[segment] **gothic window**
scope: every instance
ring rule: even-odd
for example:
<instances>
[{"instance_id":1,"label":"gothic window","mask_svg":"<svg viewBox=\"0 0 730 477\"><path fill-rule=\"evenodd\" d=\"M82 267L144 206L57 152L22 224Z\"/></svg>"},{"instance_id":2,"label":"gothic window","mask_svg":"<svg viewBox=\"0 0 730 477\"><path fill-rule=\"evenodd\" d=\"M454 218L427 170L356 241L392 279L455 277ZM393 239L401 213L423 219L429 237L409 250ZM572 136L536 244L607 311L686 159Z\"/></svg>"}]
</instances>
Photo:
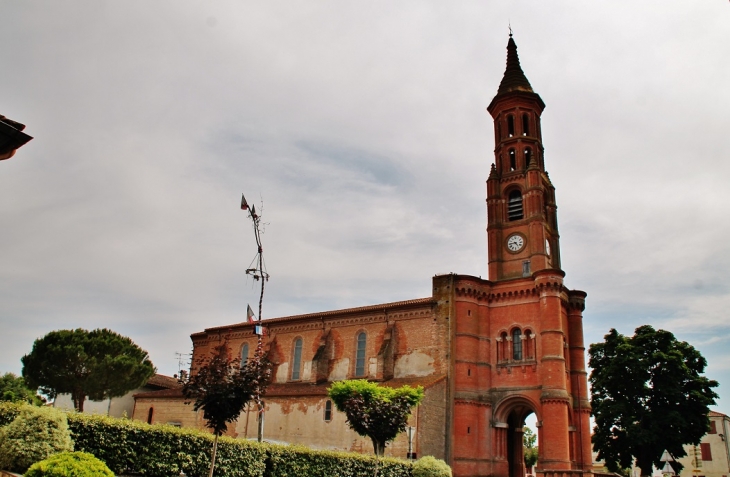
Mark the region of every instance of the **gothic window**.
<instances>
[{"instance_id":1,"label":"gothic window","mask_svg":"<svg viewBox=\"0 0 730 477\"><path fill-rule=\"evenodd\" d=\"M516 153L514 149L510 149L509 152L510 171L512 171L516 170Z\"/></svg>"},{"instance_id":2,"label":"gothic window","mask_svg":"<svg viewBox=\"0 0 730 477\"><path fill-rule=\"evenodd\" d=\"M512 355L513 360L518 361L522 360L523 353L522 352L522 342L521 333L520 329L514 329L512 333L513 353L513 357Z\"/></svg>"},{"instance_id":3,"label":"gothic window","mask_svg":"<svg viewBox=\"0 0 730 477\"><path fill-rule=\"evenodd\" d=\"M521 192L518 190L514 190L509 193L508 200L508 220L511 221L519 220L523 219L523 201Z\"/></svg>"},{"instance_id":4,"label":"gothic window","mask_svg":"<svg viewBox=\"0 0 730 477\"><path fill-rule=\"evenodd\" d=\"M324 421L328 422L332 420L332 401L330 400L326 400L324 410Z\"/></svg>"},{"instance_id":5,"label":"gothic window","mask_svg":"<svg viewBox=\"0 0 730 477\"><path fill-rule=\"evenodd\" d=\"M515 133L514 117L512 115L508 115L507 117L508 133L508 137L513 137Z\"/></svg>"},{"instance_id":6,"label":"gothic window","mask_svg":"<svg viewBox=\"0 0 730 477\"><path fill-rule=\"evenodd\" d=\"M249 346L248 343L244 343L241 348L241 355L240 353L241 361L241 366L245 365L248 359L249 350Z\"/></svg>"},{"instance_id":7,"label":"gothic window","mask_svg":"<svg viewBox=\"0 0 730 477\"><path fill-rule=\"evenodd\" d=\"M522 116L523 124L523 136L528 136L529 134L529 118L528 114L524 113Z\"/></svg>"},{"instance_id":8,"label":"gothic window","mask_svg":"<svg viewBox=\"0 0 730 477\"><path fill-rule=\"evenodd\" d=\"M293 356L292 359L291 380L299 380L300 378L301 363L302 343L302 338L297 338L294 342Z\"/></svg>"},{"instance_id":9,"label":"gothic window","mask_svg":"<svg viewBox=\"0 0 730 477\"><path fill-rule=\"evenodd\" d=\"M530 163L532 154L532 152L531 148L525 148L524 153L525 163L525 167L528 167Z\"/></svg>"},{"instance_id":10,"label":"gothic window","mask_svg":"<svg viewBox=\"0 0 730 477\"><path fill-rule=\"evenodd\" d=\"M357 377L362 377L366 375L366 371L365 367L366 363L366 347L367 337L365 332L360 332L357 336L356 358L355 375Z\"/></svg>"}]
</instances>

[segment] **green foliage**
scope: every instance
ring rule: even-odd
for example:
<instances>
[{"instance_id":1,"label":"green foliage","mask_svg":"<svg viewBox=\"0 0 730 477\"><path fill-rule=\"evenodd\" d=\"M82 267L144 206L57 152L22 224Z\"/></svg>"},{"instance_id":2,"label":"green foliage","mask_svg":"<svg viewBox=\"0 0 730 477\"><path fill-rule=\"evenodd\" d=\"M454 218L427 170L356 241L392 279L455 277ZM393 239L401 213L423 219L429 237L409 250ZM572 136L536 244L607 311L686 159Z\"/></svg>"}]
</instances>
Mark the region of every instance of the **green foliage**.
<instances>
[{"instance_id":1,"label":"green foliage","mask_svg":"<svg viewBox=\"0 0 730 477\"><path fill-rule=\"evenodd\" d=\"M68 413L68 422L74 441L76 450L91 453L106 464L115 474L132 473L155 477L177 477L181 471L188 475L206 475L210 465L210 452L213 442L213 435L201 431L162 425L149 425L142 422L96 415ZM390 458L381 458L377 460L372 456L352 453L313 450L304 447L263 444L221 436L219 441L218 456L214 476L219 477L258 477L317 476L372 477L377 466L379 477L411 477L411 464L406 461ZM30 406L8 403L0 403L0 424L13 420L21 411Z\"/></svg>"},{"instance_id":2,"label":"green foliage","mask_svg":"<svg viewBox=\"0 0 730 477\"><path fill-rule=\"evenodd\" d=\"M32 465L24 475L27 477L114 477L114 475L108 467L101 461L91 454L82 452L73 452L71 453L60 453Z\"/></svg>"},{"instance_id":3,"label":"green foliage","mask_svg":"<svg viewBox=\"0 0 730 477\"><path fill-rule=\"evenodd\" d=\"M432 456L424 456L416 461L413 465L412 473L413 477L452 477L452 472L450 466L445 462Z\"/></svg>"},{"instance_id":4,"label":"green foliage","mask_svg":"<svg viewBox=\"0 0 730 477\"><path fill-rule=\"evenodd\" d=\"M708 414L710 405L715 404L717 382L702 376L707 363L699 352L686 342L679 342L672 333L645 325L636 329L633 337L627 337L612 329L604 338L604 342L591 345L589 351L589 365L592 369L590 380L592 391L591 402L595 423L592 441L600 459L604 460L608 469L613 472L630 468L634 459L644 475L652 475L652 463L661 469L659 458L665 448L677 458L685 455L684 444L697 444L709 428Z\"/></svg>"},{"instance_id":5,"label":"green foliage","mask_svg":"<svg viewBox=\"0 0 730 477\"><path fill-rule=\"evenodd\" d=\"M35 341L31 353L22 357L23 369L22 373L28 385L39 388L41 392L53 398L62 393L71 394L76 409L83 412L83 403L87 396L93 400L100 401L108 398L121 396L145 383L154 374L155 369L148 357L147 352L138 347L132 340L107 329L99 329L91 331L78 329L54 331Z\"/></svg>"},{"instance_id":6,"label":"green foliage","mask_svg":"<svg viewBox=\"0 0 730 477\"><path fill-rule=\"evenodd\" d=\"M372 456L342 452L313 450L302 446L273 446L269 446L267 466L265 477L327 477L331 476L346 477L372 476L376 467L378 477L410 477L410 464L405 461L393 458L382 458L376 459Z\"/></svg>"},{"instance_id":7,"label":"green foliage","mask_svg":"<svg viewBox=\"0 0 730 477\"><path fill-rule=\"evenodd\" d=\"M372 440L376 455L383 455L385 446L407 427L407 420L412 408L420 403L425 395L422 386L415 388L408 386L397 388L386 387L364 380L344 380L333 383L328 390L329 395L338 410L346 414L348 426L361 436L368 437Z\"/></svg>"},{"instance_id":8,"label":"green foliage","mask_svg":"<svg viewBox=\"0 0 730 477\"><path fill-rule=\"evenodd\" d=\"M537 437L529 427L524 426L523 431L523 457L527 470L531 469L538 461L539 450L536 445Z\"/></svg>"},{"instance_id":9,"label":"green foliage","mask_svg":"<svg viewBox=\"0 0 730 477\"><path fill-rule=\"evenodd\" d=\"M36 394L36 389L32 389L27 386L24 379L11 373L7 373L0 377L0 401L19 402L24 402L38 406L42 405L45 402Z\"/></svg>"},{"instance_id":10,"label":"green foliage","mask_svg":"<svg viewBox=\"0 0 730 477\"><path fill-rule=\"evenodd\" d=\"M23 472L34 463L57 453L74 450L65 414L54 409L24 405L18 408L15 418L7 425L0 429L0 468L16 472Z\"/></svg>"}]
</instances>

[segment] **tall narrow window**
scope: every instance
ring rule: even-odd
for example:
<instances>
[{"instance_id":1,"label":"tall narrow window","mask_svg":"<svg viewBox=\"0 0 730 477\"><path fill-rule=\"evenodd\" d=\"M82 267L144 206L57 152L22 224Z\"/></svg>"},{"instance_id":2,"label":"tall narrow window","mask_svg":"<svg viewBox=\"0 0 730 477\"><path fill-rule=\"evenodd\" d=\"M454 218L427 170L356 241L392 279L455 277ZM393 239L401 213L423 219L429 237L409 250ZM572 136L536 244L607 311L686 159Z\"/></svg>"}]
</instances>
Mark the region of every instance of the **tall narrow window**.
<instances>
[{"instance_id":1,"label":"tall narrow window","mask_svg":"<svg viewBox=\"0 0 730 477\"><path fill-rule=\"evenodd\" d=\"M516 170L516 153L514 149L510 149L509 152L510 171L512 171Z\"/></svg>"},{"instance_id":2,"label":"tall narrow window","mask_svg":"<svg viewBox=\"0 0 730 477\"><path fill-rule=\"evenodd\" d=\"M527 260L523 262L523 276L526 277L531 275L531 265L529 260Z\"/></svg>"},{"instance_id":3,"label":"tall narrow window","mask_svg":"<svg viewBox=\"0 0 730 477\"><path fill-rule=\"evenodd\" d=\"M244 343L241 348L241 366L245 365L248 359L249 350L249 346L248 343Z\"/></svg>"},{"instance_id":4,"label":"tall narrow window","mask_svg":"<svg viewBox=\"0 0 730 477\"><path fill-rule=\"evenodd\" d=\"M717 432L716 421L710 421L710 429L709 434L717 434Z\"/></svg>"},{"instance_id":5,"label":"tall narrow window","mask_svg":"<svg viewBox=\"0 0 730 477\"><path fill-rule=\"evenodd\" d=\"M523 136L528 136L529 134L529 117L526 113L522 115L523 125Z\"/></svg>"},{"instance_id":6,"label":"tall narrow window","mask_svg":"<svg viewBox=\"0 0 730 477\"><path fill-rule=\"evenodd\" d=\"M518 190L514 190L509 194L508 201L508 221L521 220L523 217L523 202L521 192Z\"/></svg>"},{"instance_id":7,"label":"tall narrow window","mask_svg":"<svg viewBox=\"0 0 730 477\"><path fill-rule=\"evenodd\" d=\"M513 360L517 361L522 360L522 344L521 333L519 329L515 329L512 333L513 349Z\"/></svg>"},{"instance_id":8,"label":"tall narrow window","mask_svg":"<svg viewBox=\"0 0 730 477\"><path fill-rule=\"evenodd\" d=\"M324 421L328 421L327 422L331 421L332 417L332 401L330 400L326 400L325 404L324 413Z\"/></svg>"},{"instance_id":9,"label":"tall narrow window","mask_svg":"<svg viewBox=\"0 0 730 477\"><path fill-rule=\"evenodd\" d=\"M701 452L701 456L703 461L712 461L712 455L711 448L709 443L702 443L700 444Z\"/></svg>"},{"instance_id":10,"label":"tall narrow window","mask_svg":"<svg viewBox=\"0 0 730 477\"><path fill-rule=\"evenodd\" d=\"M148 413L147 422L148 424L152 424L153 419L153 415L154 411L153 407L150 407Z\"/></svg>"},{"instance_id":11,"label":"tall narrow window","mask_svg":"<svg viewBox=\"0 0 730 477\"><path fill-rule=\"evenodd\" d=\"M513 137L515 133L514 117L512 115L508 115L507 117L508 133L508 137Z\"/></svg>"},{"instance_id":12,"label":"tall narrow window","mask_svg":"<svg viewBox=\"0 0 730 477\"><path fill-rule=\"evenodd\" d=\"M366 342L367 338L365 332L362 332L357 335L356 362L355 373L355 377L360 377L365 376L366 372L365 370L366 352Z\"/></svg>"},{"instance_id":13,"label":"tall narrow window","mask_svg":"<svg viewBox=\"0 0 730 477\"><path fill-rule=\"evenodd\" d=\"M534 341L531 341L532 336L530 331L526 330L524 333L525 339L523 343L524 344L523 349L523 356L525 360L533 358L532 348Z\"/></svg>"},{"instance_id":14,"label":"tall narrow window","mask_svg":"<svg viewBox=\"0 0 730 477\"><path fill-rule=\"evenodd\" d=\"M297 338L294 343L291 377L292 380L299 380L300 378L301 359L302 347L302 338Z\"/></svg>"},{"instance_id":15,"label":"tall narrow window","mask_svg":"<svg viewBox=\"0 0 730 477\"><path fill-rule=\"evenodd\" d=\"M531 148L525 148L524 153L525 163L525 167L528 168L531 160L532 152Z\"/></svg>"}]
</instances>

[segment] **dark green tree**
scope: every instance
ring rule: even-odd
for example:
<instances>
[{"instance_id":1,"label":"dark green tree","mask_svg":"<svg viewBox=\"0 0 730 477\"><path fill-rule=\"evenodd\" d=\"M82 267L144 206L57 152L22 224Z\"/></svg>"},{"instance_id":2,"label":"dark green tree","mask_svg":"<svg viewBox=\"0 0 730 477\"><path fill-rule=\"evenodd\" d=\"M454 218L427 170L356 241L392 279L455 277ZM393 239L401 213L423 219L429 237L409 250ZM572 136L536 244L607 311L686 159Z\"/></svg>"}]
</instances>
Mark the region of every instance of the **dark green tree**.
<instances>
[{"instance_id":1,"label":"dark green tree","mask_svg":"<svg viewBox=\"0 0 730 477\"><path fill-rule=\"evenodd\" d=\"M652 464L661 469L660 458L665 448L677 458L685 455L684 444L698 444L701 438L709 429L708 411L718 395L712 390L719 384L703 376L707 362L698 351L686 342L677 340L672 333L645 325L636 329L633 337L627 337L612 329L604 338L604 342L591 345L589 349L589 365L592 369L590 380L592 391L591 402L595 425L592 441L600 459L604 460L608 469L614 472L630 468L635 459L642 475L652 475Z\"/></svg>"},{"instance_id":2,"label":"dark green tree","mask_svg":"<svg viewBox=\"0 0 730 477\"><path fill-rule=\"evenodd\" d=\"M422 386L415 388L408 386L397 388L386 387L364 380L344 380L333 383L327 392L338 410L345 413L349 427L361 436L371 438L376 456L382 456L386 445L406 429L408 417L413 407L419 404L425 395Z\"/></svg>"},{"instance_id":3,"label":"dark green tree","mask_svg":"<svg viewBox=\"0 0 730 477\"><path fill-rule=\"evenodd\" d=\"M120 396L142 385L155 373L155 369L148 357L148 353L135 344L132 340L108 329L99 329L91 331L77 329L53 331L35 341L31 352L22 358L23 369L22 374L27 384L32 387L36 387L45 395L54 398L59 394L70 393L76 410L83 412L85 398L97 401Z\"/></svg>"},{"instance_id":4,"label":"dark green tree","mask_svg":"<svg viewBox=\"0 0 730 477\"><path fill-rule=\"evenodd\" d=\"M23 402L34 405L39 406L43 405L45 401L37 394L37 389L32 389L28 387L24 379L11 373L7 373L0 377L0 401Z\"/></svg>"},{"instance_id":5,"label":"dark green tree","mask_svg":"<svg viewBox=\"0 0 730 477\"><path fill-rule=\"evenodd\" d=\"M228 424L235 422L247 404L252 401L259 403L271 379L271 364L263 353L260 341L252 359L247 360L245 364L240 365L240 357L233 358L227 340L225 340L213 349L210 356L203 356L195 360L191 374L184 383L182 391L185 398L192 402L195 411L203 410L206 426L213 431L214 439L209 476L213 476L219 436L226 432Z\"/></svg>"},{"instance_id":6,"label":"dark green tree","mask_svg":"<svg viewBox=\"0 0 730 477\"><path fill-rule=\"evenodd\" d=\"M537 437L529 427L525 426L523 429L523 457L527 472L529 472L532 468L537 463L538 459L539 450L536 444L537 442Z\"/></svg>"}]
</instances>

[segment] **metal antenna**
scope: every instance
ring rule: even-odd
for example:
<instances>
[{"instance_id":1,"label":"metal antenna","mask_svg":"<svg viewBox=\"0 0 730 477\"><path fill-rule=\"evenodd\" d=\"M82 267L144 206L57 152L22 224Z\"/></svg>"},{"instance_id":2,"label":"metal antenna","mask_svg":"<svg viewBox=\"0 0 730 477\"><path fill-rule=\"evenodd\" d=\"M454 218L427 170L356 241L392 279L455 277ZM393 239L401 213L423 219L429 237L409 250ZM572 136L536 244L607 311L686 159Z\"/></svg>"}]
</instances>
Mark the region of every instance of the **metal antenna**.
<instances>
[{"instance_id":1,"label":"metal antenna","mask_svg":"<svg viewBox=\"0 0 730 477\"><path fill-rule=\"evenodd\" d=\"M263 250L261 240L261 216L256 213L255 206L250 207L242 193L241 209L247 211L253 224L254 233L257 246L256 266L246 270L246 274L251 275L256 280L261 282L261 289L260 293L256 331L258 342L256 351L253 359L259 361L263 355L263 338L264 330L261 324L262 318L262 306L265 287L265 283L270 278L264 267ZM255 400L258 406L258 441L262 443L263 437L264 415L264 406L258 386L255 393Z\"/></svg>"}]
</instances>

